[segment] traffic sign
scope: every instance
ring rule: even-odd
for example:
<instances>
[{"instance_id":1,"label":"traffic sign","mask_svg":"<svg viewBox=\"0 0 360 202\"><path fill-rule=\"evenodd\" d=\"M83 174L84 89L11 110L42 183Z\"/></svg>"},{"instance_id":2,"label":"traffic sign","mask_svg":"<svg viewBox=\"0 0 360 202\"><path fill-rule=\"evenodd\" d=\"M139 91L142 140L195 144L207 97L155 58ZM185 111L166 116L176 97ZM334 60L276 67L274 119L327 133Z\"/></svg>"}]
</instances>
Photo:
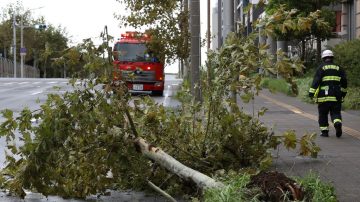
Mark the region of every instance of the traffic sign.
<instances>
[{"instance_id":1,"label":"traffic sign","mask_svg":"<svg viewBox=\"0 0 360 202\"><path fill-rule=\"evenodd\" d=\"M25 56L27 51L28 50L24 47L20 48L20 55L21 55Z\"/></svg>"}]
</instances>

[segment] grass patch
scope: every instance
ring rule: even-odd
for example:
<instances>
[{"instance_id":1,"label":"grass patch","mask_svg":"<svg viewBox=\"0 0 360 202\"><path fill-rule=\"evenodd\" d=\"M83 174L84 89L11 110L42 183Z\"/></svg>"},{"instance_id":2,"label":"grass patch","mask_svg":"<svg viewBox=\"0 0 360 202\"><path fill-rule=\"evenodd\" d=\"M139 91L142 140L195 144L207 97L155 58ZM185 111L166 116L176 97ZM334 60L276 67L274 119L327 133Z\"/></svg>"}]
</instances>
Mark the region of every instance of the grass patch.
<instances>
[{"instance_id":1,"label":"grass patch","mask_svg":"<svg viewBox=\"0 0 360 202\"><path fill-rule=\"evenodd\" d=\"M193 197L193 202L203 201L208 202L257 202L262 200L259 199L262 193L260 189L251 189L247 188L247 185L250 181L250 174L246 173L236 174L227 175L221 179L226 185L224 188L218 189L207 189L205 192L202 200L197 199ZM305 198L301 201L322 202L336 202L337 198L335 194L335 190L333 186L320 180L319 176L314 173L315 172L311 172L303 178L295 177L295 181L302 186L305 192Z\"/></svg>"},{"instance_id":2,"label":"grass patch","mask_svg":"<svg viewBox=\"0 0 360 202\"><path fill-rule=\"evenodd\" d=\"M282 79L270 78L264 78L261 83L261 87L269 89L272 92L280 92L290 96L295 96L291 90L291 86L286 81Z\"/></svg>"},{"instance_id":3,"label":"grass patch","mask_svg":"<svg viewBox=\"0 0 360 202\"><path fill-rule=\"evenodd\" d=\"M232 174L228 175L222 179L225 184L226 184L224 188L218 189L207 189L204 194L204 201L207 202L246 202L255 202L259 201L257 197L260 192L260 190L251 190L246 187L246 186L250 181L250 174L246 173L242 174Z\"/></svg>"},{"instance_id":4,"label":"grass patch","mask_svg":"<svg viewBox=\"0 0 360 202\"><path fill-rule=\"evenodd\" d=\"M360 109L360 92L357 87L349 87L347 88L348 92L346 96L342 105L343 109L347 109L358 110ZM312 82L313 78L311 77L303 77L305 78L300 78L296 80L296 82L298 86L298 98L305 102L310 103L316 103L308 97L308 92Z\"/></svg>"},{"instance_id":5,"label":"grass patch","mask_svg":"<svg viewBox=\"0 0 360 202\"><path fill-rule=\"evenodd\" d=\"M309 103L316 103L311 99L309 97L309 90L311 86L313 78L311 77L303 77L305 78L300 78L296 79L296 83L298 87L298 93L297 97L303 101Z\"/></svg>"},{"instance_id":6,"label":"grass patch","mask_svg":"<svg viewBox=\"0 0 360 202\"><path fill-rule=\"evenodd\" d=\"M267 88L272 92L280 92L290 96L296 96L292 93L290 85L284 80L282 79L268 78L264 78L261 84L262 87ZM313 78L309 73L307 77L298 78L295 80L298 87L298 93L297 97L301 100L305 102L314 104L315 102L311 99L309 98L308 94ZM348 87L348 91L347 96L346 96L342 105L343 109L348 110L360 110L360 92L357 87Z\"/></svg>"},{"instance_id":7,"label":"grass patch","mask_svg":"<svg viewBox=\"0 0 360 202\"><path fill-rule=\"evenodd\" d=\"M321 202L336 202L338 201L336 196L334 187L331 184L323 182L320 179L314 172L310 172L308 175L303 178L297 178L296 180L305 190L307 194L304 201Z\"/></svg>"},{"instance_id":8,"label":"grass patch","mask_svg":"<svg viewBox=\"0 0 360 202\"><path fill-rule=\"evenodd\" d=\"M351 87L347 89L348 91L347 96L345 98L342 107L343 105L343 109L347 109L360 110L360 92L358 88L354 87Z\"/></svg>"}]
</instances>

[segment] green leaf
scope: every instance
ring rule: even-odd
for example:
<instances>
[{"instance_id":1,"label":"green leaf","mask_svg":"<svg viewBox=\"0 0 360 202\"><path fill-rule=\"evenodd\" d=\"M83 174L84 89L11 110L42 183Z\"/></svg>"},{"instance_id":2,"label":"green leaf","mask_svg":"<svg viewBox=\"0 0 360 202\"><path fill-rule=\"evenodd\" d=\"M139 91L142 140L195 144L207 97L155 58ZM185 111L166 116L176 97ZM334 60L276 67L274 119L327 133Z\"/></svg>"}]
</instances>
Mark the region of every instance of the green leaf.
<instances>
[{"instance_id":1,"label":"green leaf","mask_svg":"<svg viewBox=\"0 0 360 202\"><path fill-rule=\"evenodd\" d=\"M265 170L267 169L272 165L273 159L271 155L272 154L268 154L265 158L260 161L260 168L261 170Z\"/></svg>"},{"instance_id":2,"label":"green leaf","mask_svg":"<svg viewBox=\"0 0 360 202\"><path fill-rule=\"evenodd\" d=\"M252 101L253 97L253 94L249 92L249 93L242 94L241 96L240 96L244 103L249 103L251 99Z\"/></svg>"},{"instance_id":3,"label":"green leaf","mask_svg":"<svg viewBox=\"0 0 360 202\"><path fill-rule=\"evenodd\" d=\"M284 132L283 136L284 140L284 144L285 148L289 150L290 149L295 149L296 147L296 145L297 141L295 131L291 130L289 131Z\"/></svg>"},{"instance_id":4,"label":"green leaf","mask_svg":"<svg viewBox=\"0 0 360 202\"><path fill-rule=\"evenodd\" d=\"M263 116L268 109L264 107L262 107L258 112L258 116Z\"/></svg>"},{"instance_id":5,"label":"green leaf","mask_svg":"<svg viewBox=\"0 0 360 202\"><path fill-rule=\"evenodd\" d=\"M12 119L13 117L13 111L8 109L6 109L1 112L4 117L4 118L8 119Z\"/></svg>"},{"instance_id":6,"label":"green leaf","mask_svg":"<svg viewBox=\"0 0 360 202\"><path fill-rule=\"evenodd\" d=\"M314 158L316 158L319 151L321 150L319 146L316 145L314 141L316 137L316 133L311 133L313 134L307 134L302 137L300 141L300 155L306 156L310 156Z\"/></svg>"}]
</instances>

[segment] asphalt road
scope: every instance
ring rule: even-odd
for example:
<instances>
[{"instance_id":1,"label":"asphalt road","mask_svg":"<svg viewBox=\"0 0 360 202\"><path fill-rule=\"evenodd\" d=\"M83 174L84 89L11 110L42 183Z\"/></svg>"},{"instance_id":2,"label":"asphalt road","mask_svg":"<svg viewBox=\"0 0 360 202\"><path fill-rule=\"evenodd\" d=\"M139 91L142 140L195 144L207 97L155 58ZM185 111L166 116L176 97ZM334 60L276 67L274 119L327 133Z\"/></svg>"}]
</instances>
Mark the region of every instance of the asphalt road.
<instances>
[{"instance_id":1,"label":"asphalt road","mask_svg":"<svg viewBox=\"0 0 360 202\"><path fill-rule=\"evenodd\" d=\"M39 109L40 105L47 99L47 95L53 93L63 93L67 91L70 91L74 88L68 84L69 80L60 78L52 79L28 78L0 78L0 110L9 109L15 112L15 115L19 113L24 107L28 107L31 110ZM182 81L181 79L177 79L175 75L167 74L165 77L165 85L164 96L154 96L153 98L157 103L162 104L167 107L177 107L180 103L175 99L175 95L180 86ZM141 192L123 191L125 192L114 192L109 196L103 196L99 198L95 196L89 197L89 201L165 201L163 198L149 195ZM65 200L59 197L51 196L47 198L39 194L33 193L29 193L24 200L33 202L38 201L60 201L58 202L67 201L82 201L80 200ZM0 138L0 168L4 167L5 155L5 144L6 146L5 138ZM9 196L5 192L0 192L0 201L9 202L25 201L18 198ZM4 121L4 117L0 117L0 124Z\"/></svg>"}]
</instances>

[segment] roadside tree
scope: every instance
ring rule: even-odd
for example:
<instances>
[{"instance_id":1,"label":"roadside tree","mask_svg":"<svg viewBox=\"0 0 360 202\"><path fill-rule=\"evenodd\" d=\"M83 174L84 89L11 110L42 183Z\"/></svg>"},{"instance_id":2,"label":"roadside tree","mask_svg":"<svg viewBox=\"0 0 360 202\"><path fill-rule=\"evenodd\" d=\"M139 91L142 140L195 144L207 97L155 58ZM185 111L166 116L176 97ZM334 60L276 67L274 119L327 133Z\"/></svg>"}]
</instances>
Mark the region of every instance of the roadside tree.
<instances>
[{"instance_id":1,"label":"roadside tree","mask_svg":"<svg viewBox=\"0 0 360 202\"><path fill-rule=\"evenodd\" d=\"M13 44L13 14L16 13L16 22L19 26L22 18L23 23L26 27L24 30L24 44L27 49L27 53L25 57L25 64L40 68L42 78L43 77L60 77L60 70L53 66L51 62L53 58L57 58L61 56L61 52L67 48L69 40L65 31L61 26L57 27L46 23L45 17L41 17L35 20L31 15L31 11L27 10L20 4L11 4L3 10L0 23L0 48L7 51L4 51L9 59L10 57L10 51ZM47 24L46 30L36 30L34 26L38 24ZM18 52L20 44L20 31L17 31L17 52ZM17 60L20 61L20 54L17 53Z\"/></svg>"},{"instance_id":2,"label":"roadside tree","mask_svg":"<svg viewBox=\"0 0 360 202\"><path fill-rule=\"evenodd\" d=\"M297 9L296 17L302 18L309 17L311 13L317 13L318 17L322 19L328 25L324 27L324 23L311 23L309 29L298 31L290 31L286 33L282 32L276 34L279 38L283 37L287 40L298 40L301 44L301 58L304 62L307 54L306 45L307 41L311 41L313 36L316 40L317 47L316 52L317 63L320 61L321 51L321 41L328 39L332 36L332 29L335 25L335 13L326 7L335 3L341 2L337 0L320 0L316 1L310 0L301 1L293 0L270 0L266 6L267 13L271 15L277 12L279 7L283 6L283 9L289 11L293 9Z\"/></svg>"}]
</instances>

